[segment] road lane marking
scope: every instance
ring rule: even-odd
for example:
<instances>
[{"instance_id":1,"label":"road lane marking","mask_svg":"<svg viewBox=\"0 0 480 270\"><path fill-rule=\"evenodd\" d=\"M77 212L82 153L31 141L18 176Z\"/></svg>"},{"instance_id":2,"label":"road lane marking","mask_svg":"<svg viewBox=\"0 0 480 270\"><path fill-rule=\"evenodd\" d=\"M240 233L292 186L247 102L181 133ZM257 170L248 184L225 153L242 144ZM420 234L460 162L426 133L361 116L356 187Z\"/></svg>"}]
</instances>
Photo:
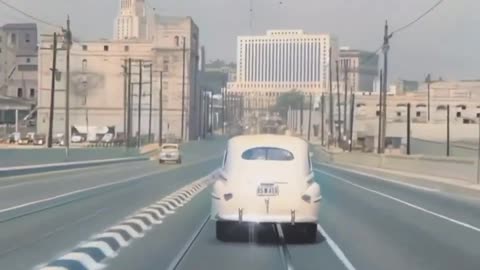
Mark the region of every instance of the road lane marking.
<instances>
[{"instance_id":1,"label":"road lane marking","mask_svg":"<svg viewBox=\"0 0 480 270\"><path fill-rule=\"evenodd\" d=\"M94 270L105 267L104 262L109 257L114 257L118 255L122 248L128 246L135 240L136 236L143 236L155 226L159 225L161 222L156 223L151 221L157 221L153 215L144 212L153 210L151 205L137 211L132 215L127 217L118 224L106 229L103 233L94 235L89 241L80 243L80 245L64 255L44 265L40 266L34 269L45 270L60 266L68 270L78 269L79 265L84 267L81 269ZM186 190L190 191L192 197L206 189L212 182L211 173L175 191L160 201L165 203L165 200L174 200L179 198ZM182 206L172 206L172 210ZM89 242L96 242L95 246ZM103 242L103 246L98 244ZM82 247L88 246L88 249ZM157 220L161 221L162 217Z\"/></svg>"},{"instance_id":2,"label":"road lane marking","mask_svg":"<svg viewBox=\"0 0 480 270\"><path fill-rule=\"evenodd\" d=\"M356 269L340 248L331 238L322 227L320 224L317 224L317 229L320 234L326 239L327 243L333 251L338 258L348 270L356 270Z\"/></svg>"},{"instance_id":3,"label":"road lane marking","mask_svg":"<svg viewBox=\"0 0 480 270\"><path fill-rule=\"evenodd\" d=\"M400 185L405 186L412 188L430 192L440 192L440 190L439 189L431 188L426 187L404 182L399 181L388 178L363 172L352 169L346 168L342 168L342 167L329 164L321 163L316 163L319 165L333 168L335 169L344 171L364 176L376 179L378 179Z\"/></svg>"},{"instance_id":4,"label":"road lane marking","mask_svg":"<svg viewBox=\"0 0 480 270\"><path fill-rule=\"evenodd\" d=\"M38 200L7 208L3 209L0 209L0 214L10 211L19 209L25 207L31 206L37 204L47 202L77 194L97 189L116 185L130 182L154 175L165 173L172 170L184 168L185 167L171 167L173 168L161 171L156 171L132 177L119 181L107 183L87 188L81 189L66 193ZM192 166L214 160L221 156L216 156L216 157L192 163L187 164L184 166Z\"/></svg>"},{"instance_id":5,"label":"road lane marking","mask_svg":"<svg viewBox=\"0 0 480 270\"><path fill-rule=\"evenodd\" d=\"M474 226L465 222L460 221L438 213L432 211L427 209L408 202L387 194L371 189L365 187L354 183L348 180L326 172L320 171L322 170L315 169L315 171L328 176L335 178L343 182L356 187L363 190L370 192L397 202L410 207L426 213L430 214L439 218L461 226L472 230L480 233L480 228Z\"/></svg>"}]
</instances>

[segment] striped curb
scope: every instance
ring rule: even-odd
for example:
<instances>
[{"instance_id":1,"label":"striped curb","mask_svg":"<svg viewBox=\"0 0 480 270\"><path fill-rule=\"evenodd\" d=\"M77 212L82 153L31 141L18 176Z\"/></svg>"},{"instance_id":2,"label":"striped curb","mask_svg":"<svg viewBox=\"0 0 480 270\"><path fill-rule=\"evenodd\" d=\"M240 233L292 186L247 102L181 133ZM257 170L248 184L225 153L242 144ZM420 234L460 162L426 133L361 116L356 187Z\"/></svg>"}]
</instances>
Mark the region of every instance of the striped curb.
<instances>
[{"instance_id":1,"label":"striped curb","mask_svg":"<svg viewBox=\"0 0 480 270\"><path fill-rule=\"evenodd\" d=\"M116 257L119 253L121 249L129 245L133 240L141 238L156 225L162 224L162 220L168 216L175 213L175 210L185 205L196 195L210 185L215 174L215 172L194 182L174 192L153 204L139 210L119 223L92 237L87 241L82 243L68 253L44 265L34 268L38 270L95 270L104 268L106 266L104 263L107 259Z\"/></svg>"}]
</instances>

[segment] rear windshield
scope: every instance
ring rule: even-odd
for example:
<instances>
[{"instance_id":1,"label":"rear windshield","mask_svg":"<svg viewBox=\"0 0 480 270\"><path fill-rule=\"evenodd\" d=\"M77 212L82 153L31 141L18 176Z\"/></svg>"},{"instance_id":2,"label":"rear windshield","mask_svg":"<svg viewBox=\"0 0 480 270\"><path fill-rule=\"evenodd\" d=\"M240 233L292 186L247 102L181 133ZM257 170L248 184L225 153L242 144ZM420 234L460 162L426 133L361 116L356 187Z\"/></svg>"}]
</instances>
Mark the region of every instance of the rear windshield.
<instances>
[{"instance_id":1,"label":"rear windshield","mask_svg":"<svg viewBox=\"0 0 480 270\"><path fill-rule=\"evenodd\" d=\"M279 148L263 147L256 147L258 148L253 148L245 151L242 155L242 159L247 160L261 160L282 161L290 161L294 159L294 158L293 154L289 151L284 149Z\"/></svg>"},{"instance_id":2,"label":"rear windshield","mask_svg":"<svg viewBox=\"0 0 480 270\"><path fill-rule=\"evenodd\" d=\"M172 145L165 145L167 146L163 146L162 149L176 149L179 147Z\"/></svg>"}]
</instances>

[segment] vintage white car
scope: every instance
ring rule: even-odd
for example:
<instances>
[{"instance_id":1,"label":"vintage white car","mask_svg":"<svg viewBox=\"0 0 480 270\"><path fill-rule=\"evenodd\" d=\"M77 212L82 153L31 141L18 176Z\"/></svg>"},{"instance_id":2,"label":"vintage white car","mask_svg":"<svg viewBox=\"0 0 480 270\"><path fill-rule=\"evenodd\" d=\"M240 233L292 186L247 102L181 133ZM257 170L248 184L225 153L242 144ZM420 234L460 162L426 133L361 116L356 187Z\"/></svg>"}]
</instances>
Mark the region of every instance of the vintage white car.
<instances>
[{"instance_id":1,"label":"vintage white car","mask_svg":"<svg viewBox=\"0 0 480 270\"><path fill-rule=\"evenodd\" d=\"M304 241L311 242L315 241L317 233L317 225L321 196L320 187L314 180L311 158L307 141L299 138L280 135L248 135L232 138L229 142L225 152L223 165L218 174L218 179L213 184L211 218L216 221L216 236L218 240L225 241L229 239L229 232L240 224L277 224L284 225L301 236Z\"/></svg>"},{"instance_id":2,"label":"vintage white car","mask_svg":"<svg viewBox=\"0 0 480 270\"><path fill-rule=\"evenodd\" d=\"M180 148L178 144L163 144L160 149L159 158L159 163L163 163L165 162L172 161L178 164L182 163L182 156L181 158Z\"/></svg>"}]
</instances>

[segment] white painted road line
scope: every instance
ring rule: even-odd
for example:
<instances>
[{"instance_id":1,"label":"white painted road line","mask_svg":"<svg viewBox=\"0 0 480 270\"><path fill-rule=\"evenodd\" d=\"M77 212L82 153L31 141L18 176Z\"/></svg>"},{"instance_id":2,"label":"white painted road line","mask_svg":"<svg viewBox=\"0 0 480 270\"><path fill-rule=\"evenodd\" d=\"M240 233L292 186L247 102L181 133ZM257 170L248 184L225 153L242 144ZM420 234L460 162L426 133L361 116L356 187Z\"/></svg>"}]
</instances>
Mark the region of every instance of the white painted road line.
<instances>
[{"instance_id":1,"label":"white painted road line","mask_svg":"<svg viewBox=\"0 0 480 270\"><path fill-rule=\"evenodd\" d=\"M91 242L87 242L84 244L79 246L79 248L96 248L102 251L107 257L112 258L116 256L116 252L106 243L102 241L93 241Z\"/></svg>"},{"instance_id":2,"label":"white painted road line","mask_svg":"<svg viewBox=\"0 0 480 270\"><path fill-rule=\"evenodd\" d=\"M104 268L104 265L98 263L89 256L88 254L84 253L77 252L73 252L65 255L58 260L74 260L79 262L87 269L91 270L95 270Z\"/></svg>"},{"instance_id":3,"label":"white painted road line","mask_svg":"<svg viewBox=\"0 0 480 270\"><path fill-rule=\"evenodd\" d=\"M348 270L356 270L356 269L340 248L330 237L326 232L321 226L320 224L317 224L317 229L320 234L326 239L327 243L328 244L335 254L347 269Z\"/></svg>"},{"instance_id":4,"label":"white painted road line","mask_svg":"<svg viewBox=\"0 0 480 270\"><path fill-rule=\"evenodd\" d=\"M152 229L153 226L162 222L160 217L157 221L155 216L159 210L154 209L158 207L151 205L137 211L134 215L128 217L118 225L112 227L99 234L92 237L90 241L81 243L78 248L42 267L41 270L49 269L63 263L62 260L70 260L83 265L86 270L94 270L106 267L101 263L108 257L116 256L122 248L129 245L129 243L139 236L144 236L143 232ZM201 187L201 191L208 186L204 183L209 183L210 175L188 185L178 191L181 191L196 185ZM83 247L90 247L96 249L104 254L103 258L93 258L97 255L91 254L84 250L79 250ZM175 201L175 195L179 192L177 191L165 197ZM173 210L177 208L176 203L168 207ZM72 270L70 266L65 270ZM162 203L168 205L167 201ZM201 183L201 185L196 183ZM163 217L162 215L157 215Z\"/></svg>"},{"instance_id":5,"label":"white painted road line","mask_svg":"<svg viewBox=\"0 0 480 270\"><path fill-rule=\"evenodd\" d=\"M450 222L472 230L480 233L480 228L474 226L470 224L457 220L435 212L408 202L387 194L371 189L365 187L354 183L348 180L329 173L325 172L316 169L314 170L320 173L335 178L343 182L356 187L363 190L376 194L380 196L397 202L410 207L429 214Z\"/></svg>"},{"instance_id":6,"label":"white painted road line","mask_svg":"<svg viewBox=\"0 0 480 270\"><path fill-rule=\"evenodd\" d=\"M101 188L106 187L113 186L118 184L127 183L132 181L139 180L146 177L152 176L157 174L161 174L173 170L180 168L173 168L161 171L156 171L137 176L114 182L99 185L88 188L81 189L66 193L54 196L49 197L42 199L3 209L0 209L0 214L10 211L19 209L25 207L31 206L37 204L46 202L66 197L80 193ZM222 157L220 156L216 156L199 161L186 164L181 168L187 166L191 166L207 162Z\"/></svg>"},{"instance_id":7,"label":"white painted road line","mask_svg":"<svg viewBox=\"0 0 480 270\"><path fill-rule=\"evenodd\" d=\"M320 165L332 168L339 170L348 172L368 177L376 179L380 179L380 180L393 183L399 185L406 186L412 188L429 192L440 192L440 190L439 189L431 188L426 187L404 182L399 181L388 178L363 172L352 169L342 167L329 164L321 163Z\"/></svg>"}]
</instances>

